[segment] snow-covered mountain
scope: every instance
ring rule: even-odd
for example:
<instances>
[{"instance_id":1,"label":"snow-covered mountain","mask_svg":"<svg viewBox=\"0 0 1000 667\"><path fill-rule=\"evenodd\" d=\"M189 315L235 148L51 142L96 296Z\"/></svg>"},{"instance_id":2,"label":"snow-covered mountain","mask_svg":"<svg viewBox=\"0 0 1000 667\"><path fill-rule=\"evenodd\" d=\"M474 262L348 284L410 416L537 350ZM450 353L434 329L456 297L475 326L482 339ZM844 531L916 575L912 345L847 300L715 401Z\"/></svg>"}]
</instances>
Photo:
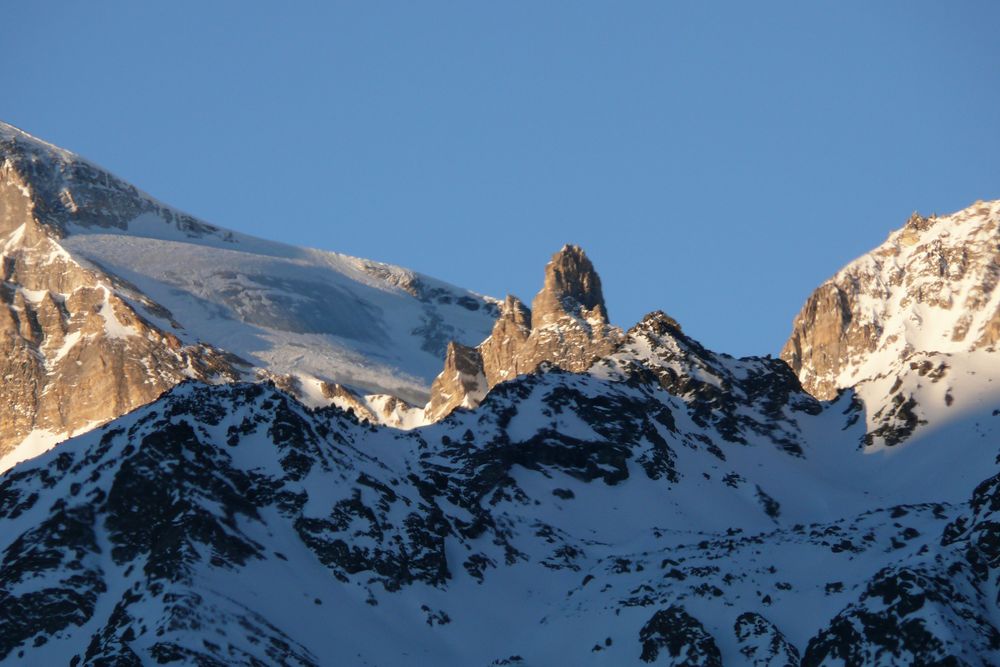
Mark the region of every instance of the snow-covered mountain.
<instances>
[{"instance_id":1,"label":"snow-covered mountain","mask_svg":"<svg viewBox=\"0 0 1000 667\"><path fill-rule=\"evenodd\" d=\"M5 467L71 433L80 432L143 405L186 378L217 382L268 376L312 406L334 402L363 405L392 421L392 406L402 400L423 405L451 340L474 345L488 334L498 311L496 302L397 266L253 238L207 224L161 203L92 163L0 122L0 354L0 402L9 407L0 417L0 467ZM363 394L390 394L386 397L363 398Z\"/></svg>"},{"instance_id":2,"label":"snow-covered mountain","mask_svg":"<svg viewBox=\"0 0 1000 667\"><path fill-rule=\"evenodd\" d=\"M476 411L459 411L437 425L409 432L365 426L334 407L313 411L265 384L181 385L159 401L11 470L0 482L1 657L10 662L93 664L158 661L185 664L636 664L645 659L670 664L799 664L822 664L846 653L847 664L928 664L947 655L962 655L970 665L999 660L991 567L978 546L989 541L991 490L981 493L975 513L964 504L976 484L948 475L932 486L925 468L905 486L884 483L899 468L923 468L919 449L890 462L866 455L855 445L862 431L841 404L823 411L779 360L732 360L703 351L656 314L631 331L624 349L585 374L549 371L498 385ZM961 448L985 477L997 445L969 439Z\"/></svg>"},{"instance_id":3,"label":"snow-covered mountain","mask_svg":"<svg viewBox=\"0 0 1000 667\"><path fill-rule=\"evenodd\" d=\"M581 249L567 245L552 257L530 309L514 296L501 304L396 267L249 238L180 214L76 156L0 124L0 375L0 452L20 443L2 466L73 431L88 431L0 476L0 660L3 664L476 665L988 665L1000 663L1000 444L1000 365L997 357L1000 202L980 203L948 217L914 217L879 248L846 267L809 299L780 358L733 358L704 348L663 312L653 312L626 332L610 324L598 274Z\"/></svg>"},{"instance_id":4,"label":"snow-covered mountain","mask_svg":"<svg viewBox=\"0 0 1000 667\"><path fill-rule=\"evenodd\" d=\"M596 273L580 249L568 246L554 256L532 311L509 297L492 331L476 346L452 344L434 387L443 420L408 432L364 422L335 406L311 408L272 384L184 382L159 399L0 476L0 662L41 664L526 665L988 665L1000 663L1000 554L998 550L1000 378L991 344L942 351L929 346L890 354L859 383L822 402L803 389L794 369L779 358L736 358L706 350L665 313L653 312L628 331L610 329ZM887 420L902 394L911 397L916 420L911 429Z\"/></svg>"},{"instance_id":5,"label":"snow-covered mountain","mask_svg":"<svg viewBox=\"0 0 1000 667\"><path fill-rule=\"evenodd\" d=\"M890 365L915 355L931 353L953 354L992 348L1000 337L1000 201L980 202L951 215L923 217L915 212L902 228L890 234L885 243L843 268L811 295L794 322L793 331L781 355L799 375L805 387L819 398L831 399L839 389L851 387L885 373Z\"/></svg>"},{"instance_id":6,"label":"snow-covered mountain","mask_svg":"<svg viewBox=\"0 0 1000 667\"><path fill-rule=\"evenodd\" d=\"M980 202L951 215L925 217L915 214L882 245L845 267L813 293L795 320L792 334L780 355L793 367L805 387L819 398L829 399L847 387L865 408L867 424L866 446L876 449L927 435L945 443L955 434L961 438L971 424L990 420L999 401L1000 357L996 352L1000 329L1000 201Z\"/></svg>"}]
</instances>

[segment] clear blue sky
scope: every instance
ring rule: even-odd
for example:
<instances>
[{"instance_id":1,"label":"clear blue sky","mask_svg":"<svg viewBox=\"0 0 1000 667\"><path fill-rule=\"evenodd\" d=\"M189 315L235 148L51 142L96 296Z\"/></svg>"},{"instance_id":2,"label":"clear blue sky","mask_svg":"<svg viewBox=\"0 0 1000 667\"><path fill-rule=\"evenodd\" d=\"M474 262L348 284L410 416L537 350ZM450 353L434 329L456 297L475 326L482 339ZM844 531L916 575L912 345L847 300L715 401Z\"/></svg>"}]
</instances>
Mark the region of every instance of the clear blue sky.
<instances>
[{"instance_id":1,"label":"clear blue sky","mask_svg":"<svg viewBox=\"0 0 1000 667\"><path fill-rule=\"evenodd\" d=\"M809 291L848 261L879 243L913 211L946 213L1000 194L1000 2L477 2L212 2L24 2L4 4L0 118L94 160L161 199L211 222L259 236L398 263L489 295L533 297L548 256L567 241L584 246L602 275L611 318L626 327L654 308L666 310L709 347L734 354L777 353Z\"/></svg>"}]
</instances>

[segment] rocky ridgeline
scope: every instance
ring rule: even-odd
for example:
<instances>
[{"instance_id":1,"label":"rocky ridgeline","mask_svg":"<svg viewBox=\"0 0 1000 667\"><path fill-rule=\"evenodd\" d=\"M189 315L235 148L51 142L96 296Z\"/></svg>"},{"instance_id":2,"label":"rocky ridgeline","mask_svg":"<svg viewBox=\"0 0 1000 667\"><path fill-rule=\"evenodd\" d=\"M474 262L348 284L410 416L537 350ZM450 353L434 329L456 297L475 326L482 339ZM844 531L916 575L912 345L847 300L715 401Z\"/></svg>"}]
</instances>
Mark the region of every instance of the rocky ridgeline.
<instances>
[{"instance_id":1,"label":"rocky ridgeline","mask_svg":"<svg viewBox=\"0 0 1000 667\"><path fill-rule=\"evenodd\" d=\"M1000 335L1000 201L978 203L953 215L924 217L914 213L903 228L892 233L884 244L848 265L814 292L795 319L792 333L781 353L808 390L820 399L832 399L840 389L851 387L887 371L888 365L917 353L957 353L993 347Z\"/></svg>"},{"instance_id":2,"label":"rocky ridgeline","mask_svg":"<svg viewBox=\"0 0 1000 667\"><path fill-rule=\"evenodd\" d=\"M224 241L233 241L233 234L161 204L135 187L101 168L69 152L44 142L0 121L0 166L25 197L34 218L54 238L61 238L70 233L70 228L127 230L130 222L144 214L156 215L177 230L191 237L213 236ZM8 216L0 208L0 220Z\"/></svg>"},{"instance_id":3,"label":"rocky ridgeline","mask_svg":"<svg viewBox=\"0 0 1000 667\"><path fill-rule=\"evenodd\" d=\"M448 340L479 341L488 333L499 311L494 301L396 266L256 239L210 225L167 206L87 160L0 122L0 378L0 398L8 408L0 416L0 471L70 435L77 434L153 400L165 390L186 379L226 382L242 379L270 380L312 405L335 404L352 408L367 420L399 426L415 426L424 416L401 399L423 405Z\"/></svg>"},{"instance_id":4,"label":"rocky ridgeline","mask_svg":"<svg viewBox=\"0 0 1000 667\"><path fill-rule=\"evenodd\" d=\"M514 296L507 296L490 336L476 348L454 345L449 347L444 369L433 384L431 400L426 409L429 421L437 421L458 407L474 407L480 403L488 390L500 383L537 370L542 364L572 372L584 372L597 360L612 353L624 340L624 332L609 323L599 276L581 248L567 244L554 255L546 267L543 287L536 296L530 310Z\"/></svg>"},{"instance_id":5,"label":"rocky ridgeline","mask_svg":"<svg viewBox=\"0 0 1000 667\"><path fill-rule=\"evenodd\" d=\"M129 303L126 294L138 302L149 301L125 283L116 284L99 270L79 264L57 244L60 228L45 224L40 213L53 204L37 196L32 183L24 179L22 163L8 159L0 165L0 379L0 402L6 407L0 414L0 458L32 432L68 433L89 428L148 403L182 380L192 378L208 381L235 381L241 377L241 361L207 345L184 345L177 337L154 326ZM109 201L90 201L90 205L108 209L116 205L115 191L109 189Z\"/></svg>"},{"instance_id":6,"label":"rocky ridgeline","mask_svg":"<svg viewBox=\"0 0 1000 667\"><path fill-rule=\"evenodd\" d=\"M421 304L416 343L446 357L424 410L387 394L364 394L336 381L242 363L207 345L187 345L164 328L175 316L125 280L67 252L57 241L80 225L114 228L158 205L111 176L38 143L12 140L0 125L0 268L1 399L13 407L0 416L0 435L72 430L154 401L0 476L0 662L15 664L381 664L968 665L1000 663L997 438L1000 422L996 359L999 201L940 218L915 216L880 248L851 264L812 295L781 358L734 358L705 349L663 312L653 312L625 333L609 323L599 277L581 249L568 245L553 256L531 309L508 296L489 336L475 347L448 341L460 330L440 313L488 311L481 301L379 264L350 265L383 288L401 290ZM890 457L874 456L863 447L904 445ZM206 226L189 230L224 241L225 231ZM261 383L204 384L253 374ZM374 423L426 427L404 432Z\"/></svg>"},{"instance_id":7,"label":"rocky ridgeline","mask_svg":"<svg viewBox=\"0 0 1000 667\"><path fill-rule=\"evenodd\" d=\"M880 483L856 471L841 480L835 508L822 491L833 473L780 442L784 434L823 428L838 432L849 417L837 409L821 415L782 361L763 359L736 360L708 352L683 335L669 317L654 313L637 326L620 349L587 373L551 372L522 375L493 388L480 407L411 433L362 424L340 409L309 410L272 385L183 383L155 402L0 477L0 664L412 664L413 657L439 665L673 664L677 665L994 664L1000 655L995 616L997 476L978 485L969 506L938 501L901 505L879 495Z\"/></svg>"}]
</instances>

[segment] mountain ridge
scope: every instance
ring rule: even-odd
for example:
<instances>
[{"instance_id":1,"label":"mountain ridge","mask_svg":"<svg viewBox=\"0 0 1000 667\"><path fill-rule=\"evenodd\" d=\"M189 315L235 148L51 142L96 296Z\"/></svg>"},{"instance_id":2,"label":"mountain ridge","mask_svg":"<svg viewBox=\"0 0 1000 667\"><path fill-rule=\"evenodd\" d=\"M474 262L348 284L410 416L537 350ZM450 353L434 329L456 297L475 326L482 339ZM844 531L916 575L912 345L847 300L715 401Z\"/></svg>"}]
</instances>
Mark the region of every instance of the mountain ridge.
<instances>
[{"instance_id":1,"label":"mountain ridge","mask_svg":"<svg viewBox=\"0 0 1000 667\"><path fill-rule=\"evenodd\" d=\"M854 260L815 290L794 320L792 333L781 353L811 391L822 399L832 398L838 390L863 382L885 367L888 360L914 353L949 353L970 351L994 345L1000 337L1000 244L1000 201L978 202L951 215L924 217L915 212L901 229L893 231L882 245Z\"/></svg>"},{"instance_id":2,"label":"mountain ridge","mask_svg":"<svg viewBox=\"0 0 1000 667\"><path fill-rule=\"evenodd\" d=\"M597 271L581 249L568 244L552 256L531 309L512 296L494 311L390 268L386 275L325 258L390 292L402 290L428 318L407 332L412 344L442 340L425 409L310 375L225 356L234 377L168 377L164 394L0 474L0 663L106 664L536 664L806 665L989 664L1000 662L996 507L1000 507L1000 366L991 337L1000 201L932 220L915 217L879 248L847 266L805 304L783 358L735 357L707 349L660 310L625 331L610 325ZM0 217L5 272L0 337L33 359L68 359L84 340L120 353L140 325L153 350L193 355L197 341L167 333L184 311L162 295L182 282L128 259L172 241L75 230L64 216L68 251L31 221L32 210L4 160ZM198 262L226 256L213 246L205 257L185 256L186 267L209 277L200 299L223 293L255 306L284 295L307 295L292 268L218 276L198 272ZM461 341L445 317L456 309L478 315ZM96 195L84 187L66 200L92 213ZM39 205L47 216L69 209L55 194ZM962 337L954 333L966 314L972 315ZM295 260L327 261L305 250Z\"/></svg>"},{"instance_id":3,"label":"mountain ridge","mask_svg":"<svg viewBox=\"0 0 1000 667\"><path fill-rule=\"evenodd\" d=\"M7 397L20 421L7 423L0 437L0 457L22 444L27 455L61 437L118 416L152 399L184 377L233 379L274 378L305 400L324 405L342 384L358 395L386 393L423 404L449 339L477 341L486 335L498 309L494 301L400 267L257 239L210 225L163 204L92 163L0 123L0 245L5 269L0 319L10 350L2 375L23 375L22 367L35 369ZM92 363L86 377L104 377L92 409L77 415L59 411L69 402L60 394L80 382L74 365ZM122 375L139 377L161 367L165 372L156 383L131 383L117 402L108 396ZM203 350L195 355L194 367L206 363L213 371L200 373L176 350ZM122 359L114 372L100 370L109 354ZM48 365L58 361L71 365L54 375ZM119 316L139 327L120 326ZM45 387L57 387L49 399ZM142 361L152 353L159 361ZM52 257L62 268L49 266Z\"/></svg>"}]
</instances>

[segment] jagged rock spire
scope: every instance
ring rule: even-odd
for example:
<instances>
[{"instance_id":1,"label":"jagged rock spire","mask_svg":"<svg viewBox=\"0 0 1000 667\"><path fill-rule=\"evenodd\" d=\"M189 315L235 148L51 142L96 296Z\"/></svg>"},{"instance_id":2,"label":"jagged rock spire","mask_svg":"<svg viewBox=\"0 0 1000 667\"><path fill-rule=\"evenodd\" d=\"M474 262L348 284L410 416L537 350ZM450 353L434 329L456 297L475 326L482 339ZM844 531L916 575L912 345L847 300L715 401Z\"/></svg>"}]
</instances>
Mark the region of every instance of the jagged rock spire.
<instances>
[{"instance_id":1,"label":"jagged rock spire","mask_svg":"<svg viewBox=\"0 0 1000 667\"><path fill-rule=\"evenodd\" d=\"M452 344L449 348L444 370L432 386L431 400L426 409L427 419L441 419L460 405L471 407L478 405L489 388L522 374L533 372L543 363L573 372L584 372L599 358L613 352L625 336L620 329L609 324L599 276L583 250L573 245L566 245L552 257L545 270L544 284L529 310L514 296L507 296L490 336L475 349ZM484 382L470 380L481 376Z\"/></svg>"},{"instance_id":2,"label":"jagged rock spire","mask_svg":"<svg viewBox=\"0 0 1000 667\"><path fill-rule=\"evenodd\" d=\"M523 303L520 299L512 295L507 295L501 309L500 319L509 322L515 326L525 329L530 330L532 326L532 312Z\"/></svg>"},{"instance_id":3,"label":"jagged rock spire","mask_svg":"<svg viewBox=\"0 0 1000 667\"><path fill-rule=\"evenodd\" d=\"M608 318L600 279L591 262L580 247L568 244L553 255L545 270L544 286L532 302L533 322L535 327L541 327L556 321L567 315L579 318L589 323L608 324Z\"/></svg>"},{"instance_id":4,"label":"jagged rock spire","mask_svg":"<svg viewBox=\"0 0 1000 667\"><path fill-rule=\"evenodd\" d=\"M531 333L532 321L532 313L516 296L508 295L502 307L500 316L496 322L490 337L480 344L479 349L482 357L485 376L489 387L516 376L521 371L517 366L517 353L526 343Z\"/></svg>"}]
</instances>

